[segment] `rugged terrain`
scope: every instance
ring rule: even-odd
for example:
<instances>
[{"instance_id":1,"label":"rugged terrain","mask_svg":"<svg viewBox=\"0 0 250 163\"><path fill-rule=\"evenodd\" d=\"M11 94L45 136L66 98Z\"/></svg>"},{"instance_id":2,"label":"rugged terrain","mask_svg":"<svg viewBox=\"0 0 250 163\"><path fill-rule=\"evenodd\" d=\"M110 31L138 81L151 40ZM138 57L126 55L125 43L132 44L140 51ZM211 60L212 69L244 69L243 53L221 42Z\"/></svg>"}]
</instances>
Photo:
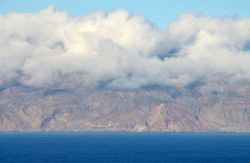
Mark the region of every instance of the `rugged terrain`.
<instances>
[{"instance_id":1,"label":"rugged terrain","mask_svg":"<svg viewBox=\"0 0 250 163\"><path fill-rule=\"evenodd\" d=\"M149 86L137 89L117 89L106 87L105 82L95 86L85 86L81 84L74 83L72 77L67 78L56 87L50 88L38 88L26 87L22 85L12 84L0 88L0 131L170 131L221 131L246 132L250 131L250 83L244 83L223 82L219 80L207 80L206 83L196 82L185 87L175 87Z\"/></svg>"}]
</instances>

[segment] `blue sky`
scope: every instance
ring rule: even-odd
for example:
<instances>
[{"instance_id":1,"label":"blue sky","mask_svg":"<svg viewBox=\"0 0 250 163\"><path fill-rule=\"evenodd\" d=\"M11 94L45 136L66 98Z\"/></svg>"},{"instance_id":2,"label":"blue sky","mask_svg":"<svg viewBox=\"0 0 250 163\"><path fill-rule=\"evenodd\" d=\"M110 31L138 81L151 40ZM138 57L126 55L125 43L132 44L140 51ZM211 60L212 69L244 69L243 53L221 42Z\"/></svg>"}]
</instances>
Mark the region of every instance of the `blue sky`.
<instances>
[{"instance_id":1,"label":"blue sky","mask_svg":"<svg viewBox=\"0 0 250 163\"><path fill-rule=\"evenodd\" d=\"M148 19L159 27L163 28L170 22L178 17L182 13L190 12L195 13L202 13L207 15L218 16L235 16L239 18L250 17L250 0L209 0L205 1L199 0L174 0L170 1L164 0L0 0L0 13L2 14L10 12L35 12L43 9L50 5L52 5L61 10L67 11L69 13L74 16L78 16L93 12L99 10L106 11L110 11L121 8L129 10L132 14L139 15L144 15Z\"/></svg>"}]
</instances>

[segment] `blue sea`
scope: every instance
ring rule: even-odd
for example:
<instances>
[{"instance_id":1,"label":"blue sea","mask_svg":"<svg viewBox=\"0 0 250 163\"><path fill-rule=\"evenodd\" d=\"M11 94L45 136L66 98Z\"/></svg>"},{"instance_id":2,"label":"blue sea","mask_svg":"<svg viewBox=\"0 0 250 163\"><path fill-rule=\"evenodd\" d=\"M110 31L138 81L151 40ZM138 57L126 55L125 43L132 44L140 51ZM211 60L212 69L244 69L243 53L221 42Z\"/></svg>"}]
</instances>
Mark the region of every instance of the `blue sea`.
<instances>
[{"instance_id":1,"label":"blue sea","mask_svg":"<svg viewBox=\"0 0 250 163\"><path fill-rule=\"evenodd\" d=\"M136 162L141 163L152 163L156 162L169 163L187 162L220 163L226 162L239 163L250 163L250 134L222 133L66 133L62 132L36 133L16 133L0 133L0 162L21 163L69 163L73 162L86 163L132 163Z\"/></svg>"}]
</instances>

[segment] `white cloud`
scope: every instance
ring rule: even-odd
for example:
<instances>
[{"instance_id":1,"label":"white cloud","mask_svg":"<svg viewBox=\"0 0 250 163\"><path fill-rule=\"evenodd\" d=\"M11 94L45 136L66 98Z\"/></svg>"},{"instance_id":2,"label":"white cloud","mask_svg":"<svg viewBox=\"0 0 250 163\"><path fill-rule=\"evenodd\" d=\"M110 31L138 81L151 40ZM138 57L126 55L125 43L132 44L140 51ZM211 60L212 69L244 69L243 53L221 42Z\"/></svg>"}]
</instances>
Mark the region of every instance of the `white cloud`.
<instances>
[{"instance_id":1,"label":"white cloud","mask_svg":"<svg viewBox=\"0 0 250 163\"><path fill-rule=\"evenodd\" d=\"M44 87L50 86L61 80L62 75L78 72L83 74L94 83L107 80L111 81L110 86L117 87L126 87L133 88L153 84L182 86L194 81L216 75L223 74L235 80L250 80L250 56L249 52L250 40L250 19L245 19L239 20L232 18L216 18L202 15L192 14L185 14L181 16L177 20L173 22L163 31L154 26L143 17L130 15L126 10L118 10L111 13L105 13L99 12L81 17L71 17L66 13L50 7L40 12L32 14L24 14L12 13L0 16L0 83L4 83L16 80L25 85Z\"/></svg>"}]
</instances>

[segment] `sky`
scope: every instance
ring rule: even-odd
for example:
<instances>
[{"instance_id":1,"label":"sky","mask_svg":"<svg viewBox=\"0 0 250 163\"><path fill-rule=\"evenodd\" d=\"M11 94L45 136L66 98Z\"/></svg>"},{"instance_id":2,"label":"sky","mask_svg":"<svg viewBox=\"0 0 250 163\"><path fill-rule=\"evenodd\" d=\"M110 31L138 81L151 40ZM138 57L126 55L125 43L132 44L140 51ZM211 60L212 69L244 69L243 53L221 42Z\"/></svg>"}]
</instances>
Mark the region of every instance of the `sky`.
<instances>
[{"instance_id":1,"label":"sky","mask_svg":"<svg viewBox=\"0 0 250 163\"><path fill-rule=\"evenodd\" d=\"M250 4L249 0L209 0L205 1L199 0L174 0L170 1L166 0L35 0L0 0L0 14L3 14L11 12L36 12L46 8L51 5L59 9L67 12L73 16L78 16L85 15L97 11L106 11L110 12L114 10L121 9L126 9L131 13L135 15L142 15L149 19L152 23L161 28L165 28L170 22L174 20L180 15L184 13L201 13L206 15L217 16L232 16L240 18L250 17Z\"/></svg>"},{"instance_id":2,"label":"sky","mask_svg":"<svg viewBox=\"0 0 250 163\"><path fill-rule=\"evenodd\" d=\"M211 0L205 4L202 0L178 1L171 2L157 0L151 1L140 1L94 0L86 2L74 0L68 1L59 0L43 1L0 0L0 86L15 83L35 87L53 87L69 78L73 79L81 84L97 85L103 82L109 87L134 89L151 85L157 85L181 87L185 87L193 83L208 82L212 79L234 82L250 82L250 30L249 1Z\"/></svg>"}]
</instances>

